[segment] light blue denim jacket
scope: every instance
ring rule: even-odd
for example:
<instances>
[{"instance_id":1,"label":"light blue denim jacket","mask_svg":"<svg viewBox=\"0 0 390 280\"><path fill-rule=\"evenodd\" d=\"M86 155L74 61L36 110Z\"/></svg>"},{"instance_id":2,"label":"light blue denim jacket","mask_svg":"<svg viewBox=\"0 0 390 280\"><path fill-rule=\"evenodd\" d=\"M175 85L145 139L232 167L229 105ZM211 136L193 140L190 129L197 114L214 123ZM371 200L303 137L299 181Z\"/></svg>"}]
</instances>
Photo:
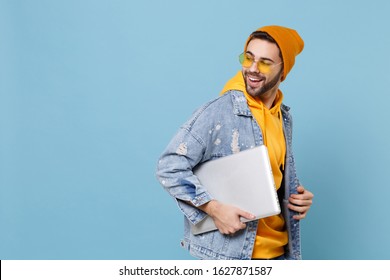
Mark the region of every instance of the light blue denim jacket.
<instances>
[{"instance_id":1,"label":"light blue denim jacket","mask_svg":"<svg viewBox=\"0 0 390 280\"><path fill-rule=\"evenodd\" d=\"M202 259L251 259L256 233L258 221L248 222L246 228L231 236L221 234L218 230L198 235L193 235L190 230L190 223L195 224L202 220L206 214L197 208L182 201L191 201L196 207L208 202L213 198L200 183L192 171L195 166L208 160L212 160L263 144L263 138L261 130L251 113L243 92L232 90L204 105L194 113L190 120L185 123L171 141L158 161L157 176L162 185L177 202L179 208L184 214L184 238L181 243L194 257ZM287 208L288 198L291 193L296 193L296 189L299 184L297 177L292 149L292 119L287 106L282 105L283 127L286 140L286 158L283 183L285 187L282 209L288 231L289 241L285 254L286 259L301 259L300 233L299 222L291 217L296 214Z\"/></svg>"}]
</instances>

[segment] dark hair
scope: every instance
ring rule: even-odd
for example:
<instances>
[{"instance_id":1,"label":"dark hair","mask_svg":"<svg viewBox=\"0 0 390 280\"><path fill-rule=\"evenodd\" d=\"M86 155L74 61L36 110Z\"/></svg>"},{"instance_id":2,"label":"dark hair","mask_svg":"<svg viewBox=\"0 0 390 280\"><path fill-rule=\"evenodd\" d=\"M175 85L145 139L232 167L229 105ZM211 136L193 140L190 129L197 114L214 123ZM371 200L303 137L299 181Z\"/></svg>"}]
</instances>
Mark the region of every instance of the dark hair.
<instances>
[{"instance_id":1,"label":"dark hair","mask_svg":"<svg viewBox=\"0 0 390 280\"><path fill-rule=\"evenodd\" d=\"M272 43L273 43L277 44L275 40L267 33L263 31L257 31L253 32L250 36L250 40L255 39L260 39L268 41Z\"/></svg>"},{"instance_id":2,"label":"dark hair","mask_svg":"<svg viewBox=\"0 0 390 280\"><path fill-rule=\"evenodd\" d=\"M272 43L276 44L279 50L279 55L283 62L283 59L281 51L279 46L273 37L272 37L267 33L263 31L255 31L250 35L248 43L248 45L250 41L254 39L259 39L267 41L271 43Z\"/></svg>"}]
</instances>

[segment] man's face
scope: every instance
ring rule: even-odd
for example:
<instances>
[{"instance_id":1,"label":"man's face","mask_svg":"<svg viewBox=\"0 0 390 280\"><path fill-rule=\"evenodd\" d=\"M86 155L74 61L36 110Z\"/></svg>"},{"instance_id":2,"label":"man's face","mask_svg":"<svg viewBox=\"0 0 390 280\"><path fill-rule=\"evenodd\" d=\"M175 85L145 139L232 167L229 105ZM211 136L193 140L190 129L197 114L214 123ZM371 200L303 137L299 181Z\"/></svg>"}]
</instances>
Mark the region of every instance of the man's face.
<instances>
[{"instance_id":1,"label":"man's face","mask_svg":"<svg viewBox=\"0 0 390 280\"><path fill-rule=\"evenodd\" d=\"M249 42L245 56L255 61L251 66L243 67L242 70L248 94L256 98L260 98L267 94L273 94L280 84L283 70L283 66L282 61L279 55L279 49L276 44L260 39L254 39ZM261 72L258 66L260 62L260 66Z\"/></svg>"}]
</instances>

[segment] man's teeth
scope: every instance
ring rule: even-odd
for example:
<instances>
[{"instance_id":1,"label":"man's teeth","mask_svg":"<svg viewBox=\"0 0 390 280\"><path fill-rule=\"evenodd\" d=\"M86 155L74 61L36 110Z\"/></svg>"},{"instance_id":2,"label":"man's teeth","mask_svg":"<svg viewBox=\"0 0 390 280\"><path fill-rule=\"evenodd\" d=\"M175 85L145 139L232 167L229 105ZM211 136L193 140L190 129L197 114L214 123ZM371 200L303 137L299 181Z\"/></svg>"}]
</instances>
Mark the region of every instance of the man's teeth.
<instances>
[{"instance_id":1,"label":"man's teeth","mask_svg":"<svg viewBox=\"0 0 390 280\"><path fill-rule=\"evenodd\" d=\"M249 81L250 80L253 82L258 82L261 80L259 79L249 77Z\"/></svg>"}]
</instances>

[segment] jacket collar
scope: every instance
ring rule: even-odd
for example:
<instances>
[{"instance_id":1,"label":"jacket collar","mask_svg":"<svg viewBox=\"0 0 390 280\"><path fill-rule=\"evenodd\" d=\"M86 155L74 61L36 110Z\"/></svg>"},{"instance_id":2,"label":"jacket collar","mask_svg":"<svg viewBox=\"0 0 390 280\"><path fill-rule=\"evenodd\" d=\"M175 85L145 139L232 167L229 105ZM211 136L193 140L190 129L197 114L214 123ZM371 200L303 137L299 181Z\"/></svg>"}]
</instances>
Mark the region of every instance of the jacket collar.
<instances>
[{"instance_id":1,"label":"jacket collar","mask_svg":"<svg viewBox=\"0 0 390 280\"><path fill-rule=\"evenodd\" d=\"M232 90L228 93L230 93L232 99L233 107L233 113L237 115L252 117L252 114L247 103L246 97L245 96L243 92L235 90ZM281 104L281 110L284 114L284 112L288 112L291 108L283 104Z\"/></svg>"}]
</instances>

